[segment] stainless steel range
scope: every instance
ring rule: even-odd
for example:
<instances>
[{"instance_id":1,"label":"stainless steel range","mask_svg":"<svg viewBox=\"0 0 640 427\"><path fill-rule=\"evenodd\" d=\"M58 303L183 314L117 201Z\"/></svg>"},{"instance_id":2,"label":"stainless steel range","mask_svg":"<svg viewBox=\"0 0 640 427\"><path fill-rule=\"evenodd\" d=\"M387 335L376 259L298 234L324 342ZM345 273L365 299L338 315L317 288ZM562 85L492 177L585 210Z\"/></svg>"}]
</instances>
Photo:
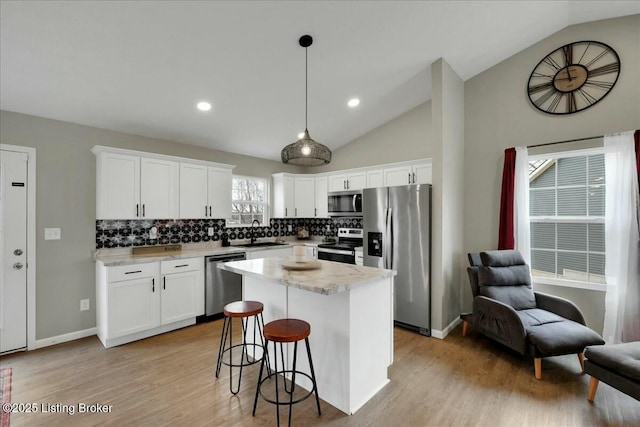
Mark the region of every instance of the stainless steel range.
<instances>
[{"instance_id":1,"label":"stainless steel range","mask_svg":"<svg viewBox=\"0 0 640 427\"><path fill-rule=\"evenodd\" d=\"M351 264L355 264L355 248L358 247L363 246L363 229L339 228L338 231L338 243L324 243L318 245L318 259L340 262Z\"/></svg>"}]
</instances>

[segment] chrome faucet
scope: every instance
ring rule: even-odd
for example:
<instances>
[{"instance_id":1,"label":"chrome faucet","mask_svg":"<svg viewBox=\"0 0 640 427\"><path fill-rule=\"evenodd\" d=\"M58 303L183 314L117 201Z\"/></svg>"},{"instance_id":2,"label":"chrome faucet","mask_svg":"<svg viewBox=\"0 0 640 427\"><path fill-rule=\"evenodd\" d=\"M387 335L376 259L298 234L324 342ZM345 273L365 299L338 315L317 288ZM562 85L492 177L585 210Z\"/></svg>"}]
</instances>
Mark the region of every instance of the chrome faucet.
<instances>
[{"instance_id":1,"label":"chrome faucet","mask_svg":"<svg viewBox=\"0 0 640 427\"><path fill-rule=\"evenodd\" d=\"M252 222L251 227L251 235L250 244L254 244L256 240L255 234L254 223L257 223L259 227L260 225L260 221L256 219L255 218Z\"/></svg>"}]
</instances>

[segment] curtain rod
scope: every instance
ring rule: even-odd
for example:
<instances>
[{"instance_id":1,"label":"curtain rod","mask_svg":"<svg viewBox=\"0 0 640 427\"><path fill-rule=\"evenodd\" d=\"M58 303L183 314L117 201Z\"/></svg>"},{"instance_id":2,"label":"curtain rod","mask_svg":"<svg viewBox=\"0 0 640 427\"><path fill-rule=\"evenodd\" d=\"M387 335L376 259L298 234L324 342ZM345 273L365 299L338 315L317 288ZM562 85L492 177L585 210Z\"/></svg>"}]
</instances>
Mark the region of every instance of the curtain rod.
<instances>
[{"instance_id":1,"label":"curtain rod","mask_svg":"<svg viewBox=\"0 0 640 427\"><path fill-rule=\"evenodd\" d=\"M559 144L566 143L582 141L587 140L603 138L605 136L603 135L600 135L596 136L588 137L575 139L560 141L547 143L532 145L527 146L527 148L531 148L540 147Z\"/></svg>"}]
</instances>

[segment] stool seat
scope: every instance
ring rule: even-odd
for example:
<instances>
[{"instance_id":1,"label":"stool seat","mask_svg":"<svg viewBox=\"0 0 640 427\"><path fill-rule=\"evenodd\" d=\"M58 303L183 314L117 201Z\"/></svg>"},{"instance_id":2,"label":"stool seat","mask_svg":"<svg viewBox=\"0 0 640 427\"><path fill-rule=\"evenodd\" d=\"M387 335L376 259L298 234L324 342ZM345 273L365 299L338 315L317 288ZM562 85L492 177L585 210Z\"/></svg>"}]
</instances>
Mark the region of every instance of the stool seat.
<instances>
[{"instance_id":1,"label":"stool seat","mask_svg":"<svg viewBox=\"0 0 640 427\"><path fill-rule=\"evenodd\" d=\"M281 342L294 342L302 340L306 338L310 335L310 324L304 321L297 319L280 319L268 323L264 326L263 335L268 341L283 343Z\"/></svg>"},{"instance_id":2,"label":"stool seat","mask_svg":"<svg viewBox=\"0 0 640 427\"><path fill-rule=\"evenodd\" d=\"M236 301L225 305L224 310L224 315L228 317L248 317L256 315L263 312L263 303L256 301Z\"/></svg>"}]
</instances>

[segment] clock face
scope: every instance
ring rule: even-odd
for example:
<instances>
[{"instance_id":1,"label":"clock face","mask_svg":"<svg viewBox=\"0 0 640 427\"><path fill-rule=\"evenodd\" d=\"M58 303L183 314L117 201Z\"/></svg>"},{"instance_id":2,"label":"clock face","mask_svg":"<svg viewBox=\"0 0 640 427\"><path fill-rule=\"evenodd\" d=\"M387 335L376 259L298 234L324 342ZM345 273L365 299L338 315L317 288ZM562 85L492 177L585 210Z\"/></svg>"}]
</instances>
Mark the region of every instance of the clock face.
<instances>
[{"instance_id":1,"label":"clock face","mask_svg":"<svg viewBox=\"0 0 640 427\"><path fill-rule=\"evenodd\" d=\"M562 46L549 54L539 62L531 74L528 84L528 97L535 107L544 112L552 114L571 114L588 108L600 101L610 92L619 77L620 69L620 60L616 52L609 46L603 43L592 41L579 41Z\"/></svg>"}]
</instances>

